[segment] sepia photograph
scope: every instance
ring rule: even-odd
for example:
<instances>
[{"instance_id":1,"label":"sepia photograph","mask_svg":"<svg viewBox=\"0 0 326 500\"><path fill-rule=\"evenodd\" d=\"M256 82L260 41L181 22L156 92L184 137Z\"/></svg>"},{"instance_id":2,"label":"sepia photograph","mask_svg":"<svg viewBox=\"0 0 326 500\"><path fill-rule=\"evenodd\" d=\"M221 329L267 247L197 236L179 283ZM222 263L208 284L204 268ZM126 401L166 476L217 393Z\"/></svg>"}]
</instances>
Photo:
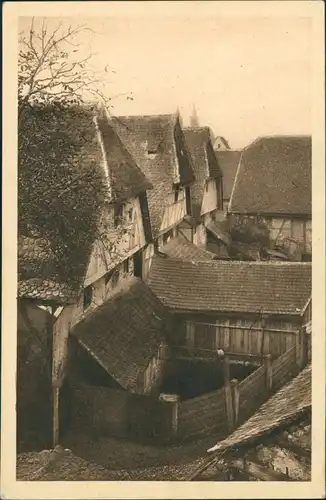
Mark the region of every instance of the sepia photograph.
<instances>
[{"instance_id":1,"label":"sepia photograph","mask_svg":"<svg viewBox=\"0 0 326 500\"><path fill-rule=\"evenodd\" d=\"M325 167L323 125L316 133L316 104L322 108L324 96L315 97L313 89L323 88L323 59L316 61L316 25L322 31L323 6L318 2L93 2L17 2L15 41L9 60L14 77L10 85L16 107L12 115L12 156L16 166L7 196L15 214L4 230L4 239L13 230L5 251L13 260L14 276L4 272L3 288L9 279L13 295L5 306L6 344L11 336L13 361L3 363L3 387L14 383L11 442L13 482L43 487L47 498L60 498L54 491L58 484L79 483L79 494L68 498L87 498L94 482L125 485L129 498L135 498L130 482L138 484L138 498L171 498L176 484L188 485L188 498L215 489L200 498L227 498L227 488L241 481L236 498L246 498L245 489L251 483L278 483L281 498L305 487L318 478L318 498L325 494L325 407L319 408L321 424L314 423L315 405L325 397L324 363L325 351L324 285L325 277L324 179ZM321 387L314 389L314 413L312 409L312 358ZM40 493L14 497L9 487L0 498L46 498ZM313 471L316 439L321 447L318 472ZM164 497L156 495L156 482L167 482ZM263 485L256 485L259 498L271 498ZM148 482L151 496L142 496L141 483ZM7 417L2 418L2 444L9 434L3 430ZM108 487L106 498L119 498ZM2 464L8 460L2 446ZM6 383L6 368L13 373Z\"/></svg>"}]
</instances>

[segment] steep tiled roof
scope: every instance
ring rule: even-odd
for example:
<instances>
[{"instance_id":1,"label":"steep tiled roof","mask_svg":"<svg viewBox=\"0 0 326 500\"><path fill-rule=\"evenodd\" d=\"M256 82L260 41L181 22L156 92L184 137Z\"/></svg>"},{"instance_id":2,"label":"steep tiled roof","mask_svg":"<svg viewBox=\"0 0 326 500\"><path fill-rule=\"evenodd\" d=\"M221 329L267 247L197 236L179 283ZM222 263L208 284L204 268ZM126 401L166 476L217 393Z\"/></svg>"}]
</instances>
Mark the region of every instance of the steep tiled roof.
<instances>
[{"instance_id":1,"label":"steep tiled roof","mask_svg":"<svg viewBox=\"0 0 326 500\"><path fill-rule=\"evenodd\" d=\"M160 228L168 195L172 192L173 185L180 183L184 185L189 184L193 179L193 172L185 157L185 159L181 161L177 154L175 133L178 120L176 115L127 116L113 117L112 121L119 136L130 153L135 159L138 165L152 184L153 188L148 194L149 211L153 233L157 233ZM183 140L183 136L181 131L181 140Z\"/></svg>"},{"instance_id":2,"label":"steep tiled roof","mask_svg":"<svg viewBox=\"0 0 326 500\"><path fill-rule=\"evenodd\" d=\"M236 312L252 313L287 314L299 315L311 292L311 263L218 261L194 263L177 259L168 259L154 256L148 281L149 286L165 305L174 310Z\"/></svg>"},{"instance_id":3,"label":"steep tiled roof","mask_svg":"<svg viewBox=\"0 0 326 500\"><path fill-rule=\"evenodd\" d=\"M261 406L257 412L229 436L214 447L211 451L221 451L224 449L241 445L258 437L282 425L283 423L293 419L304 410L311 407L311 364L310 364L300 372L295 378L283 387L265 403Z\"/></svg>"},{"instance_id":4,"label":"steep tiled roof","mask_svg":"<svg viewBox=\"0 0 326 500\"><path fill-rule=\"evenodd\" d=\"M311 160L311 136L276 136L259 138L243 150L231 197L229 211L235 213L284 214L311 215L311 171L312 167Z\"/></svg>"},{"instance_id":5,"label":"steep tiled roof","mask_svg":"<svg viewBox=\"0 0 326 500\"><path fill-rule=\"evenodd\" d=\"M235 150L215 150L215 154L217 158L218 163L222 171L223 175L223 199L230 199L231 194L237 170L241 154L241 151Z\"/></svg>"},{"instance_id":6,"label":"steep tiled roof","mask_svg":"<svg viewBox=\"0 0 326 500\"><path fill-rule=\"evenodd\" d=\"M28 279L19 281L18 286L18 298L33 299L46 302L55 302L59 304L64 304L73 302L79 292L79 289L74 288L55 277L53 279L37 278Z\"/></svg>"},{"instance_id":7,"label":"steep tiled roof","mask_svg":"<svg viewBox=\"0 0 326 500\"><path fill-rule=\"evenodd\" d=\"M217 257L215 254L200 248L192 243L188 240L184 236L180 234L175 238L171 239L160 251L165 254L171 258L179 258L185 260L195 261L212 260Z\"/></svg>"},{"instance_id":8,"label":"steep tiled roof","mask_svg":"<svg viewBox=\"0 0 326 500\"><path fill-rule=\"evenodd\" d=\"M205 187L205 183L208 178L216 178L221 177L221 171L214 155L210 137L210 129L207 127L199 127L197 128L189 127L183 129L188 150L190 154L195 175L195 179L191 186L191 197L193 213L199 215L203 199Z\"/></svg>"},{"instance_id":9,"label":"steep tiled roof","mask_svg":"<svg viewBox=\"0 0 326 500\"><path fill-rule=\"evenodd\" d=\"M106 117L100 114L97 119L97 122L104 148L105 160L107 166L109 186L111 197L110 201L119 202L123 201L129 198L134 197L147 190L153 188L151 184L123 144Z\"/></svg>"},{"instance_id":10,"label":"steep tiled roof","mask_svg":"<svg viewBox=\"0 0 326 500\"><path fill-rule=\"evenodd\" d=\"M110 375L123 387L130 390L136 390L139 374L146 369L153 356L157 354L159 345L165 338L166 327L165 322L166 314L164 306L143 281L133 277L129 277L116 290L114 295L74 328L72 334L93 353Z\"/></svg>"},{"instance_id":11,"label":"steep tiled roof","mask_svg":"<svg viewBox=\"0 0 326 500\"><path fill-rule=\"evenodd\" d=\"M39 228L37 236L20 236L18 243L19 273L18 296L22 298L32 298L40 300L55 301L59 303L69 302L78 295L84 280L96 235L94 229L87 239L81 251L77 250L70 254L69 239L58 244L52 241L53 249L50 242L43 237L43 228ZM130 197L134 197L151 188L151 184L131 156L102 112L99 110L94 121L94 112L90 110L81 108L77 117L67 114L67 127L73 125L76 130L80 126L82 133L87 133L87 139L81 151L77 152L74 161L76 169L82 170L83 164L88 166L87 174L92 168L98 172L105 173L109 182L108 201L120 202ZM66 268L71 269L71 273L62 271L60 252L62 246L66 247L65 256L68 261ZM71 179L67 177L67 183L62 182L63 193L58 192L58 196L67 196ZM99 210L93 210L93 228L95 228L100 215ZM65 215L70 216L72 227L76 218L76 224L80 223L73 213L69 213L66 207ZM70 210L76 210L71 205L66 204ZM90 189L90 204L93 193ZM82 127L78 120L82 120Z\"/></svg>"},{"instance_id":12,"label":"steep tiled roof","mask_svg":"<svg viewBox=\"0 0 326 500\"><path fill-rule=\"evenodd\" d=\"M71 302L76 296L79 290L78 281L72 283L68 282L61 276L50 243L46 238L19 236L18 241L18 298L33 299L44 301L52 301L58 303L64 303Z\"/></svg>"}]
</instances>

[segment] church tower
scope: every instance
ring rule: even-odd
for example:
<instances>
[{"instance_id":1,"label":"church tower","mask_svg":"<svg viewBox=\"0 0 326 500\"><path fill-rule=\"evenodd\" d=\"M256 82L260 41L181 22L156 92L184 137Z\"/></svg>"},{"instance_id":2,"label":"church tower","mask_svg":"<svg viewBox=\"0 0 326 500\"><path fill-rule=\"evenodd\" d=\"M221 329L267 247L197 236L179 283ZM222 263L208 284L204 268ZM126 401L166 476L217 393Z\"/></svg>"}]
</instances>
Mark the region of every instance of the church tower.
<instances>
[{"instance_id":1,"label":"church tower","mask_svg":"<svg viewBox=\"0 0 326 500\"><path fill-rule=\"evenodd\" d=\"M193 105L193 109L192 114L190 117L190 127L198 128L200 125L199 126L199 121L197 113L195 106L196 105Z\"/></svg>"}]
</instances>

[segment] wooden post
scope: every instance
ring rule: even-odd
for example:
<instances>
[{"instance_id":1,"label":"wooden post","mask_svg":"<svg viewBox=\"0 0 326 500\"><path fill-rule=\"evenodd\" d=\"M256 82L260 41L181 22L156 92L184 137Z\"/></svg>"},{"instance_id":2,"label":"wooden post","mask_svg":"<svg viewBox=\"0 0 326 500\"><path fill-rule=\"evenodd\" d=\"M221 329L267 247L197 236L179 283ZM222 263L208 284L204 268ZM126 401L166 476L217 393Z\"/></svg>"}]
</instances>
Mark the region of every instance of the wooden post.
<instances>
[{"instance_id":1,"label":"wooden post","mask_svg":"<svg viewBox=\"0 0 326 500\"><path fill-rule=\"evenodd\" d=\"M261 351L261 364L263 364L264 349L265 339L265 318L262 314L261 324L262 334Z\"/></svg>"},{"instance_id":2,"label":"wooden post","mask_svg":"<svg viewBox=\"0 0 326 500\"><path fill-rule=\"evenodd\" d=\"M177 437L178 431L178 423L179 403L179 396L177 395L175 395L175 401L173 402L172 413L172 432L174 437Z\"/></svg>"},{"instance_id":3,"label":"wooden post","mask_svg":"<svg viewBox=\"0 0 326 500\"><path fill-rule=\"evenodd\" d=\"M231 382L232 395L233 413L233 426L234 428L238 426L239 420L239 404L240 400L239 389L238 387L239 383L237 379L233 379Z\"/></svg>"},{"instance_id":4,"label":"wooden post","mask_svg":"<svg viewBox=\"0 0 326 500\"><path fill-rule=\"evenodd\" d=\"M224 376L225 395L228 424L229 430L232 431L234 426L233 406L233 402L232 393L230 382L230 371L229 356L225 355L223 360Z\"/></svg>"},{"instance_id":5,"label":"wooden post","mask_svg":"<svg viewBox=\"0 0 326 500\"><path fill-rule=\"evenodd\" d=\"M267 391L271 391L272 390L273 382L273 375L272 362L272 358L271 354L267 354L264 358L265 373L266 379L266 387Z\"/></svg>"},{"instance_id":6,"label":"wooden post","mask_svg":"<svg viewBox=\"0 0 326 500\"><path fill-rule=\"evenodd\" d=\"M49 386L49 404L50 408L49 415L49 419L51 422L51 440L49 435L50 446L55 446L56 437L55 435L54 422L55 406L54 397L53 374L53 364L54 338L53 334L54 314L55 308L52 306L50 306L50 315L48 316L46 336L47 359L47 363L49 371L49 379L50 377ZM58 419L55 420L58 422Z\"/></svg>"},{"instance_id":7,"label":"wooden post","mask_svg":"<svg viewBox=\"0 0 326 500\"><path fill-rule=\"evenodd\" d=\"M306 366L309 360L308 351L308 340L310 343L312 339L311 338L312 333L313 332L307 333L306 328L307 330L307 325L305 325L302 329L302 367Z\"/></svg>"},{"instance_id":8,"label":"wooden post","mask_svg":"<svg viewBox=\"0 0 326 500\"><path fill-rule=\"evenodd\" d=\"M300 327L297 331L296 336L296 359L297 365L300 370L304 367L305 361L305 329L304 327Z\"/></svg>"},{"instance_id":9,"label":"wooden post","mask_svg":"<svg viewBox=\"0 0 326 500\"><path fill-rule=\"evenodd\" d=\"M59 441L59 393L60 389L57 387L53 387L53 397L52 395L53 403L53 423L52 421L53 429L53 448L58 445Z\"/></svg>"}]
</instances>

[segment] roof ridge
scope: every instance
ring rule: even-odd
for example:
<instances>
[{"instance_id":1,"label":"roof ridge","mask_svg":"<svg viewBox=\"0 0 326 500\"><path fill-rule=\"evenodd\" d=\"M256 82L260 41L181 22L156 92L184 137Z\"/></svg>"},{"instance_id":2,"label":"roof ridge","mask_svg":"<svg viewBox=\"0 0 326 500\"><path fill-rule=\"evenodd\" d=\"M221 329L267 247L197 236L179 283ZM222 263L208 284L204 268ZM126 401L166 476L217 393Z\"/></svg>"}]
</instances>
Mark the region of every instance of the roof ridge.
<instances>
[{"instance_id":1,"label":"roof ridge","mask_svg":"<svg viewBox=\"0 0 326 500\"><path fill-rule=\"evenodd\" d=\"M262 135L257 137L251 142L242 148L243 150L247 149L262 140L269 139L287 139L294 138L292 139L301 138L303 139L312 138L312 134L269 134L267 135Z\"/></svg>"},{"instance_id":2,"label":"roof ridge","mask_svg":"<svg viewBox=\"0 0 326 500\"><path fill-rule=\"evenodd\" d=\"M135 115L113 115L112 117L113 119L126 118L157 118L168 117L170 118L175 117L175 119L177 115L175 112L173 113L152 114L144 115L139 114Z\"/></svg>"},{"instance_id":3,"label":"roof ridge","mask_svg":"<svg viewBox=\"0 0 326 500\"><path fill-rule=\"evenodd\" d=\"M312 262L305 262L283 261L253 261L231 260L226 261L222 260L215 260L213 261L205 261L205 263L216 265L216 266L221 265L235 266L239 265L248 266L267 266L271 267L273 266L278 267L276 266L283 267L287 266L290 267L312 267ZM170 257L168 261L178 261L187 262L192 264L192 261L185 261L181 258L175 257ZM156 258L165 259L159 256L155 256ZM208 250L199 249L206 252Z\"/></svg>"}]
</instances>

